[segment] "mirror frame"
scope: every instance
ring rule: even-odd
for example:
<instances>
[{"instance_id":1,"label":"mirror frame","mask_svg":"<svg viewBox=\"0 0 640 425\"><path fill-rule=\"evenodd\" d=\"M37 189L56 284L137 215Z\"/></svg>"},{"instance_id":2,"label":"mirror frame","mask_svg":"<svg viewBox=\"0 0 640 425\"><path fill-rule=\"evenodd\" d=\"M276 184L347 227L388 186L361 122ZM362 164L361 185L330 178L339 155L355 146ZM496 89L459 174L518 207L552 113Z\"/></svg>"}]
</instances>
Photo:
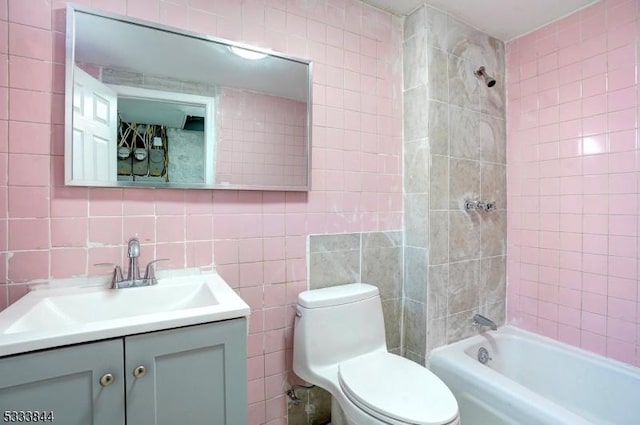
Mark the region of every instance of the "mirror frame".
<instances>
[{"instance_id":1,"label":"mirror frame","mask_svg":"<svg viewBox=\"0 0 640 425\"><path fill-rule=\"evenodd\" d=\"M311 151L312 123L313 61L246 44L204 34L194 32L140 19L123 16L93 8L71 4L67 4L66 20L65 103L65 123L64 180L65 186L104 187L118 187L172 189L217 189L240 190L279 191L311 191ZM235 184L168 183L160 185L154 182L106 181L73 180L73 103L76 27L76 13L83 13L145 27L174 34L258 52L306 65L308 72L308 87L306 119L306 127L304 133L306 156L306 184L287 186Z\"/></svg>"}]
</instances>

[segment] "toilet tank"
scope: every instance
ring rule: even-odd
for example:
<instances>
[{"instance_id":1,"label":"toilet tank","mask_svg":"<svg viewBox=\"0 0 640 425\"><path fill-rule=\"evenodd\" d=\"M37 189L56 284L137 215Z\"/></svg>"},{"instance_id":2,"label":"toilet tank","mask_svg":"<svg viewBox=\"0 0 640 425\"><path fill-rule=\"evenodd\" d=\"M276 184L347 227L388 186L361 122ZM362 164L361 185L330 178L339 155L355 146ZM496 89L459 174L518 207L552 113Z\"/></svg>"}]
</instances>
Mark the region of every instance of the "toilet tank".
<instances>
[{"instance_id":1,"label":"toilet tank","mask_svg":"<svg viewBox=\"0 0 640 425\"><path fill-rule=\"evenodd\" d=\"M299 293L294 332L294 345L293 362L294 370L301 378L306 379L310 370L318 367L329 366L354 357L377 350L386 350L384 323L378 288L363 282L307 291Z\"/></svg>"}]
</instances>

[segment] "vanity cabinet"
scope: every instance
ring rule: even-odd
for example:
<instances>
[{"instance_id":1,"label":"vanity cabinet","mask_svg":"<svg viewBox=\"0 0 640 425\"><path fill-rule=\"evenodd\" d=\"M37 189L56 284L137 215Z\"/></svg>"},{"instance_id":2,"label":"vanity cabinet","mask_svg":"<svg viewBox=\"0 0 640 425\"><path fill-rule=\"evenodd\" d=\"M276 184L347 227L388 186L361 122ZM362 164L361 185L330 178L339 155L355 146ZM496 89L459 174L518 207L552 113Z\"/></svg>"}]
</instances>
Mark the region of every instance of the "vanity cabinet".
<instances>
[{"instance_id":1,"label":"vanity cabinet","mask_svg":"<svg viewBox=\"0 0 640 425\"><path fill-rule=\"evenodd\" d=\"M246 328L246 319L236 319L228 321L126 337L124 341L125 347L125 376L127 400L127 425L134 425L220 425L238 425L247 423Z\"/></svg>"},{"instance_id":2,"label":"vanity cabinet","mask_svg":"<svg viewBox=\"0 0 640 425\"><path fill-rule=\"evenodd\" d=\"M172 425L176 424L191 425L247 424L246 363L246 318L230 320L127 336L122 338L0 358L0 415L5 411L26 411L53 412L54 423L68 425Z\"/></svg>"},{"instance_id":3,"label":"vanity cabinet","mask_svg":"<svg viewBox=\"0 0 640 425\"><path fill-rule=\"evenodd\" d=\"M35 411L43 415L42 420L30 422L72 425L125 425L125 400L123 396L124 386L122 379L124 375L123 352L122 339L105 341L0 358L0 406L1 422L27 422L17 415L28 415ZM100 385L100 378L109 374L116 378L107 388Z\"/></svg>"}]
</instances>

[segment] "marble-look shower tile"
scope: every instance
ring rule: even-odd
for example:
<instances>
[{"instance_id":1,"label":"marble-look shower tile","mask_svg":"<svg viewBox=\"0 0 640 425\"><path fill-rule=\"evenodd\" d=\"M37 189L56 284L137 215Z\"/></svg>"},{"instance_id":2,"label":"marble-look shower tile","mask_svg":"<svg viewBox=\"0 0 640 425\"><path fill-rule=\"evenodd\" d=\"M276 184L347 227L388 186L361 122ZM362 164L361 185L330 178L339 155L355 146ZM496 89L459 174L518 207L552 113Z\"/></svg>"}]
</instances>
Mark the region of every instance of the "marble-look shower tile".
<instances>
[{"instance_id":1,"label":"marble-look shower tile","mask_svg":"<svg viewBox=\"0 0 640 425\"><path fill-rule=\"evenodd\" d=\"M430 200L430 210L443 210L449 208L449 158L446 156L432 155L431 160L429 188Z\"/></svg>"},{"instance_id":2,"label":"marble-look shower tile","mask_svg":"<svg viewBox=\"0 0 640 425\"><path fill-rule=\"evenodd\" d=\"M450 168L449 173L449 207L452 209L463 209L466 200L479 200L481 192L480 181L481 176L480 171L480 162L462 159L451 158L449 164Z\"/></svg>"},{"instance_id":3,"label":"marble-look shower tile","mask_svg":"<svg viewBox=\"0 0 640 425\"><path fill-rule=\"evenodd\" d=\"M428 78L429 94L430 99L445 102L449 102L449 90L448 85L449 81L448 74L448 60L446 51L431 47L427 47Z\"/></svg>"},{"instance_id":4,"label":"marble-look shower tile","mask_svg":"<svg viewBox=\"0 0 640 425\"><path fill-rule=\"evenodd\" d=\"M428 232L429 228L428 223L429 199L427 194L405 194L405 243L409 246L424 248L428 248Z\"/></svg>"},{"instance_id":5,"label":"marble-look shower tile","mask_svg":"<svg viewBox=\"0 0 640 425\"><path fill-rule=\"evenodd\" d=\"M474 73L476 69L474 65L460 57L449 54L448 59L449 87L449 100L451 104L455 105L476 111L480 111L480 98L479 91L481 82L477 78Z\"/></svg>"},{"instance_id":6,"label":"marble-look shower tile","mask_svg":"<svg viewBox=\"0 0 640 425\"><path fill-rule=\"evenodd\" d=\"M506 116L506 111L505 80L504 82L505 76L497 73L492 73L491 76L496 79L496 84L490 88L483 84L482 83L479 90L480 98L480 110L484 113L496 117L504 119Z\"/></svg>"},{"instance_id":7,"label":"marble-look shower tile","mask_svg":"<svg viewBox=\"0 0 640 425\"><path fill-rule=\"evenodd\" d=\"M491 212L485 213L484 212L481 224L481 253L482 257L498 256L506 254L506 210L500 210Z\"/></svg>"},{"instance_id":8,"label":"marble-look shower tile","mask_svg":"<svg viewBox=\"0 0 640 425\"><path fill-rule=\"evenodd\" d=\"M427 278L427 270L428 266L427 259L427 250L423 248L418 248L407 246L404 251L405 273L404 292L404 296L408 299L421 302L426 302Z\"/></svg>"},{"instance_id":9,"label":"marble-look shower tile","mask_svg":"<svg viewBox=\"0 0 640 425\"><path fill-rule=\"evenodd\" d=\"M486 34L482 33L478 30L448 15L447 28L446 42L448 52L456 55L461 56L470 45L478 45L482 43L482 39L489 38Z\"/></svg>"},{"instance_id":10,"label":"marble-look shower tile","mask_svg":"<svg viewBox=\"0 0 640 425\"><path fill-rule=\"evenodd\" d=\"M382 301L382 306L385 328L387 348L390 350L401 348L401 312L402 300L399 298Z\"/></svg>"},{"instance_id":11,"label":"marble-look shower tile","mask_svg":"<svg viewBox=\"0 0 640 425\"><path fill-rule=\"evenodd\" d=\"M479 301L480 305L486 305L504 301L506 297L506 256L498 256L494 257L482 258L480 262L479 295Z\"/></svg>"},{"instance_id":12,"label":"marble-look shower tile","mask_svg":"<svg viewBox=\"0 0 640 425\"><path fill-rule=\"evenodd\" d=\"M483 114L480 116L479 129L480 151L480 159L486 161L498 163L502 164L506 164L506 123L504 119Z\"/></svg>"},{"instance_id":13,"label":"marble-look shower tile","mask_svg":"<svg viewBox=\"0 0 640 425\"><path fill-rule=\"evenodd\" d=\"M360 269L360 234L352 234L328 235L309 235L309 280L310 288L313 289L360 281L361 276Z\"/></svg>"},{"instance_id":14,"label":"marble-look shower tile","mask_svg":"<svg viewBox=\"0 0 640 425\"><path fill-rule=\"evenodd\" d=\"M441 317L428 320L427 329L426 356L427 358L431 350L436 348L447 344L447 328L446 330L447 318L445 317Z\"/></svg>"},{"instance_id":15,"label":"marble-look shower tile","mask_svg":"<svg viewBox=\"0 0 640 425\"><path fill-rule=\"evenodd\" d=\"M369 283L379 288L381 299L384 300L400 297L402 292L402 271L401 248L387 248L385 249L371 249L363 253L362 266L362 282Z\"/></svg>"},{"instance_id":16,"label":"marble-look shower tile","mask_svg":"<svg viewBox=\"0 0 640 425\"><path fill-rule=\"evenodd\" d=\"M429 215L430 236L429 245L429 265L433 265L447 263L449 260L449 240L449 211L431 211Z\"/></svg>"},{"instance_id":17,"label":"marble-look shower tile","mask_svg":"<svg viewBox=\"0 0 640 425\"><path fill-rule=\"evenodd\" d=\"M450 16L447 23L447 51L450 53L462 58L477 68L484 65L490 74L498 73L504 67L504 44L500 41Z\"/></svg>"},{"instance_id":18,"label":"marble-look shower tile","mask_svg":"<svg viewBox=\"0 0 640 425\"><path fill-rule=\"evenodd\" d=\"M426 88L420 93L430 98L427 107L408 111L409 119L405 124L405 145L423 130L416 123L420 120L428 129L427 140L430 146L429 169L425 174L429 181L428 192L421 193L424 187L408 181L416 174L409 159L405 163L409 191L405 193L405 217L406 245L404 253L405 300L426 300L426 351L412 339L404 342L404 355L420 362L429 350L445 343L478 333L471 325L471 319L481 301L489 306L493 297L500 297L500 287L505 280L495 279L495 273L500 273L499 267L492 262L480 263L481 254L493 251L500 241L490 242L482 230L496 227L494 213L464 212L463 207L465 199L479 199L483 196L500 198L503 166L506 162L506 141L504 87L504 44L436 9L423 5L419 11L405 21L405 41L422 31L426 33L426 44L423 48L427 56ZM450 262L475 261L477 272L470 297L458 297L461 305L452 304L452 310L470 308L448 317L450 274ZM490 90L474 73L481 66L485 66L489 74L497 80L497 86ZM415 76L410 75L405 84L415 84ZM480 284L487 297L481 299ZM405 307L404 320L410 318ZM410 94L414 100L419 97L415 92ZM499 287L494 288L486 278ZM506 208L506 200L499 208ZM428 198L419 198L418 193Z\"/></svg>"},{"instance_id":19,"label":"marble-look shower tile","mask_svg":"<svg viewBox=\"0 0 640 425\"><path fill-rule=\"evenodd\" d=\"M404 332L405 346L406 350L415 353L424 358L425 353L426 335L426 304L407 299L404 304L404 324L405 328Z\"/></svg>"},{"instance_id":20,"label":"marble-look shower tile","mask_svg":"<svg viewBox=\"0 0 640 425\"><path fill-rule=\"evenodd\" d=\"M426 22L426 6L421 6L414 11L406 17L404 24L404 40L406 41L420 32L425 32Z\"/></svg>"},{"instance_id":21,"label":"marble-look shower tile","mask_svg":"<svg viewBox=\"0 0 640 425\"><path fill-rule=\"evenodd\" d=\"M413 37L406 40L403 44L403 83L404 91L418 86L426 85L428 81L428 64L427 49L425 48L426 38L424 31L416 33Z\"/></svg>"},{"instance_id":22,"label":"marble-look shower tile","mask_svg":"<svg viewBox=\"0 0 640 425\"><path fill-rule=\"evenodd\" d=\"M447 303L448 315L456 314L466 310L470 310L479 306L479 293L478 289L480 262L479 260L463 261L464 262L451 263L449 266L448 299Z\"/></svg>"},{"instance_id":23,"label":"marble-look shower tile","mask_svg":"<svg viewBox=\"0 0 640 425\"><path fill-rule=\"evenodd\" d=\"M479 258L481 251L480 220L478 213L473 212L469 213L457 210L449 212L449 257L452 262Z\"/></svg>"},{"instance_id":24,"label":"marble-look shower tile","mask_svg":"<svg viewBox=\"0 0 640 425\"><path fill-rule=\"evenodd\" d=\"M402 231L388 231L386 232L378 232L362 233L362 247L364 250L372 248L389 248L402 247Z\"/></svg>"},{"instance_id":25,"label":"marble-look shower tile","mask_svg":"<svg viewBox=\"0 0 640 425\"><path fill-rule=\"evenodd\" d=\"M380 291L381 300L386 300L400 297L402 290L402 249L400 246L391 248L365 248L362 253L361 272L362 282L369 283L378 287Z\"/></svg>"},{"instance_id":26,"label":"marble-look shower tile","mask_svg":"<svg viewBox=\"0 0 640 425\"><path fill-rule=\"evenodd\" d=\"M409 360L414 362L422 366L425 366L425 357L420 355L420 354L407 350L405 350L404 357Z\"/></svg>"},{"instance_id":27,"label":"marble-look shower tile","mask_svg":"<svg viewBox=\"0 0 640 425\"><path fill-rule=\"evenodd\" d=\"M495 303L488 304L481 306L480 310L480 314L484 315L492 320L499 326L505 325L506 311L506 307L504 299Z\"/></svg>"},{"instance_id":28,"label":"marble-look shower tile","mask_svg":"<svg viewBox=\"0 0 640 425\"><path fill-rule=\"evenodd\" d=\"M422 85L405 91L403 96L404 108L403 110L404 114L403 120L404 126L404 142L427 138L428 134L428 125L424 122L427 115L428 117L428 91L426 85Z\"/></svg>"},{"instance_id":29,"label":"marble-look shower tile","mask_svg":"<svg viewBox=\"0 0 640 425\"><path fill-rule=\"evenodd\" d=\"M473 316L478 311L474 310L463 311L463 312L447 316L447 344L449 344L464 339L477 334L478 330L473 324L472 320Z\"/></svg>"},{"instance_id":30,"label":"marble-look shower tile","mask_svg":"<svg viewBox=\"0 0 640 425\"><path fill-rule=\"evenodd\" d=\"M448 15L434 8L427 6L425 10L426 10L427 45L447 52Z\"/></svg>"},{"instance_id":31,"label":"marble-look shower tile","mask_svg":"<svg viewBox=\"0 0 640 425\"><path fill-rule=\"evenodd\" d=\"M340 251L359 250L361 242L361 234L357 233L353 233L349 234L321 235L309 235L309 249L310 253L327 252Z\"/></svg>"},{"instance_id":32,"label":"marble-look shower tile","mask_svg":"<svg viewBox=\"0 0 640 425\"><path fill-rule=\"evenodd\" d=\"M429 144L427 139L420 139L412 142L405 143L404 156L404 173L405 193L428 193L429 189Z\"/></svg>"},{"instance_id":33,"label":"marble-look shower tile","mask_svg":"<svg viewBox=\"0 0 640 425\"><path fill-rule=\"evenodd\" d=\"M500 164L483 162L481 165L481 184L480 199L488 201L495 201L496 205L499 210L505 210L507 201L506 192L506 166Z\"/></svg>"},{"instance_id":34,"label":"marble-look shower tile","mask_svg":"<svg viewBox=\"0 0 640 425\"><path fill-rule=\"evenodd\" d=\"M503 73L506 68L505 66L506 62L506 47L504 42L500 40L493 37L489 37L489 47L492 54L494 55L496 67L495 73L498 74ZM506 87L505 83L502 87Z\"/></svg>"},{"instance_id":35,"label":"marble-look shower tile","mask_svg":"<svg viewBox=\"0 0 640 425\"><path fill-rule=\"evenodd\" d=\"M454 106L450 106L449 110L450 118L450 155L453 157L471 159L476 160L480 159L480 126L481 114L467 109Z\"/></svg>"},{"instance_id":36,"label":"marble-look shower tile","mask_svg":"<svg viewBox=\"0 0 640 425\"><path fill-rule=\"evenodd\" d=\"M449 264L442 264L444 265L428 266L427 309L427 316L430 321L437 318L441 318L447 316L448 293L449 271Z\"/></svg>"},{"instance_id":37,"label":"marble-look shower tile","mask_svg":"<svg viewBox=\"0 0 640 425\"><path fill-rule=\"evenodd\" d=\"M309 255L309 281L310 289L315 289L343 284L352 283L361 281L360 270L360 250L352 250L350 251L316 252Z\"/></svg>"},{"instance_id":38,"label":"marble-look shower tile","mask_svg":"<svg viewBox=\"0 0 640 425\"><path fill-rule=\"evenodd\" d=\"M428 122L428 136L432 154L445 155L449 155L449 105L446 103L435 101L429 101Z\"/></svg>"},{"instance_id":39,"label":"marble-look shower tile","mask_svg":"<svg viewBox=\"0 0 640 425\"><path fill-rule=\"evenodd\" d=\"M388 348L388 351L391 353L395 355L402 356L402 345L401 347L395 348Z\"/></svg>"}]
</instances>

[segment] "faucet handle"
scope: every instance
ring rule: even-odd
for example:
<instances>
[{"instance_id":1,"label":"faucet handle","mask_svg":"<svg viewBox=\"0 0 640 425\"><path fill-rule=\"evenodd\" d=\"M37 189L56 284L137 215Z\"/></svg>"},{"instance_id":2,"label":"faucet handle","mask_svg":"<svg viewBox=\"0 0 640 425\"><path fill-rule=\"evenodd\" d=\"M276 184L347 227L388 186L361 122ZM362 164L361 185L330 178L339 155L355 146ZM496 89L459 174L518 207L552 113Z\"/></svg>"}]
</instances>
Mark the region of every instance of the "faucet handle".
<instances>
[{"instance_id":1,"label":"faucet handle","mask_svg":"<svg viewBox=\"0 0 640 425\"><path fill-rule=\"evenodd\" d=\"M112 282L111 281L112 288L117 288L119 282L121 282L124 280L122 270L120 266L114 263L110 263L106 262L107 263L95 263L94 266L99 267L113 267L113 271Z\"/></svg>"},{"instance_id":2,"label":"faucet handle","mask_svg":"<svg viewBox=\"0 0 640 425\"><path fill-rule=\"evenodd\" d=\"M129 239L128 243L128 247L127 254L129 258L132 258L139 257L140 253L140 243L138 238L137 237L133 237Z\"/></svg>"},{"instance_id":3,"label":"faucet handle","mask_svg":"<svg viewBox=\"0 0 640 425\"><path fill-rule=\"evenodd\" d=\"M477 201L465 200L464 207L465 211L468 211L477 210L479 206L479 201Z\"/></svg>"},{"instance_id":4,"label":"faucet handle","mask_svg":"<svg viewBox=\"0 0 640 425\"><path fill-rule=\"evenodd\" d=\"M167 258L161 258L163 259L158 259L150 261L146 266L144 279L148 279L152 280L152 284L156 284L157 282L155 274L155 268L154 264L160 262L164 261L168 261L171 259Z\"/></svg>"}]
</instances>

